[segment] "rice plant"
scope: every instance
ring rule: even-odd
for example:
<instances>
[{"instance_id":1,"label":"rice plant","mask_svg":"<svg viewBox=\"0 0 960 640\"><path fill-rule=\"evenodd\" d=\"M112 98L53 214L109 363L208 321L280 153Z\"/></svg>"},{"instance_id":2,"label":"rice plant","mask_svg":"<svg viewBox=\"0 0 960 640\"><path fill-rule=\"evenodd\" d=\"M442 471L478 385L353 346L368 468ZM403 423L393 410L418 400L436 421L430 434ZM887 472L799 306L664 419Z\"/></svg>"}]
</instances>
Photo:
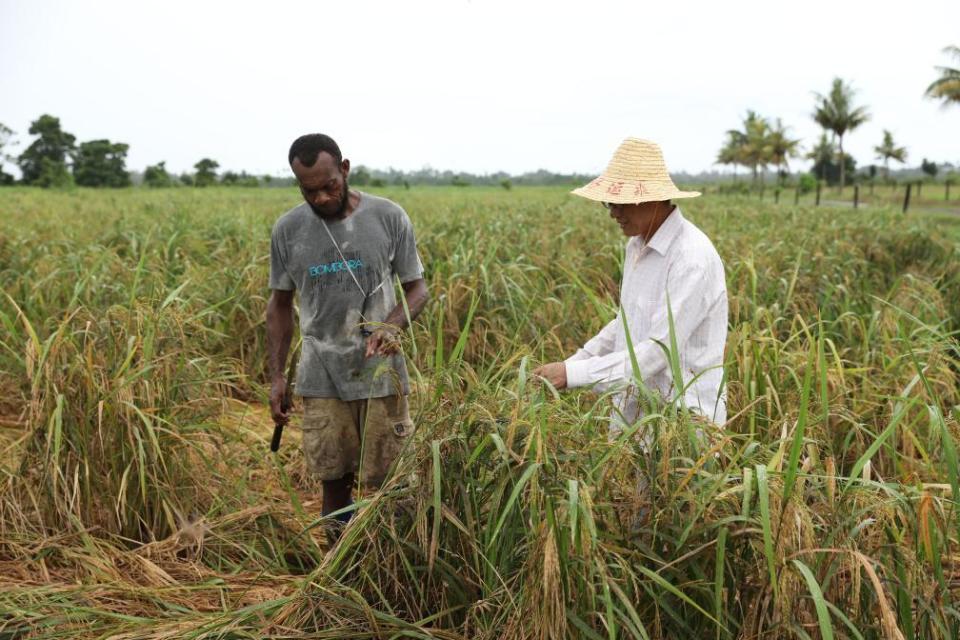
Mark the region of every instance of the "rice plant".
<instances>
[{"instance_id":1,"label":"rice plant","mask_svg":"<svg viewBox=\"0 0 960 640\"><path fill-rule=\"evenodd\" d=\"M960 473L958 469L960 282L956 227L941 219L903 218L896 213L785 207L733 197L707 197L684 205L684 213L713 238L726 265L731 312L725 369L730 420L720 428L694 419L668 398L658 400L630 431L609 438L610 398L587 391L557 393L530 379L534 365L568 355L615 314L624 240L603 213L555 188L468 189L385 190L408 210L415 224L433 299L406 338L418 431L383 491L362 495L356 517L335 546L325 539L316 484L305 476L294 427L277 457L267 453L271 425L264 405L264 317L269 226L299 196L287 190L0 191L0 520L0 637L183 638L342 637L535 638L952 638L960 634L957 602Z\"/></svg>"}]
</instances>

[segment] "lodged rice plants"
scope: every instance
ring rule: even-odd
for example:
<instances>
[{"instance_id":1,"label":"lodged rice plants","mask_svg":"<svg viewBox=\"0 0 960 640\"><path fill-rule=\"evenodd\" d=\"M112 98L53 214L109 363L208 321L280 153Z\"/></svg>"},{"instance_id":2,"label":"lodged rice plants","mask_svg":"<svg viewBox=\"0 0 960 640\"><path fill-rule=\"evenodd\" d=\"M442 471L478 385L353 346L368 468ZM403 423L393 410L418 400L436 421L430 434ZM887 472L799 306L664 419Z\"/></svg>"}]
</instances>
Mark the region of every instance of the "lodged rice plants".
<instances>
[{"instance_id":1,"label":"lodged rice plants","mask_svg":"<svg viewBox=\"0 0 960 640\"><path fill-rule=\"evenodd\" d=\"M587 391L556 393L529 378L534 364L566 356L615 314L623 241L605 213L556 189L433 189L388 191L413 217L433 299L407 336L417 434L382 492L361 496L356 517L335 547L326 548L316 486L304 475L293 426L278 457L266 452L271 426L264 408L264 330L269 229L275 217L298 200L287 190L180 190L52 193L18 189L0 191L0 473L0 636L125 638L396 637L485 638L760 638L949 638L958 635L958 472L960 264L950 221L904 218L892 211L795 208L728 197L684 202L684 213L711 236L726 264L731 309L726 364L729 422L720 429L698 421L664 398L630 431L611 440L606 430L610 399Z\"/></svg>"}]
</instances>

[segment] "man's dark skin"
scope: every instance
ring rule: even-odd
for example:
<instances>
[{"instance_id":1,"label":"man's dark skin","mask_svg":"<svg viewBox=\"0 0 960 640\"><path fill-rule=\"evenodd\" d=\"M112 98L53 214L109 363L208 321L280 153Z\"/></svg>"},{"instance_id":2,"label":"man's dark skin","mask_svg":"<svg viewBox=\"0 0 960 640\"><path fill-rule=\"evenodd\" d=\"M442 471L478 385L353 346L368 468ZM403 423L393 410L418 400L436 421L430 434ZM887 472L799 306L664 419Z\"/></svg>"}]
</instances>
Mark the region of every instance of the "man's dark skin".
<instances>
[{"instance_id":1,"label":"man's dark skin","mask_svg":"<svg viewBox=\"0 0 960 640\"><path fill-rule=\"evenodd\" d=\"M611 216L619 225L624 235L628 237L639 236L643 237L645 242L649 242L669 216L673 209L670 201L656 201L636 204L618 204L606 203ZM542 378L559 390L567 387L567 376L565 363L561 361L546 364L539 367L532 372L534 376Z\"/></svg>"},{"instance_id":2,"label":"man's dark skin","mask_svg":"<svg viewBox=\"0 0 960 640\"><path fill-rule=\"evenodd\" d=\"M360 194L349 189L347 181L350 168L349 159L343 159L339 164L329 153L321 152L313 166L305 166L297 157L291 165L305 200L315 213L327 221L343 220L353 214L360 202ZM290 417L289 412L284 412L281 406L287 383L284 370L294 330L293 291L273 290L267 306L266 319L269 373L271 381L270 406L273 419L276 424L286 425ZM366 357L391 355L399 349L398 334L409 325L403 304L399 302L390 312L382 325L375 328L366 341ZM326 515L349 505L354 479L351 473L340 479L323 482L323 500L322 513ZM423 309L428 299L428 290L423 278L402 284L410 320L415 319Z\"/></svg>"}]
</instances>

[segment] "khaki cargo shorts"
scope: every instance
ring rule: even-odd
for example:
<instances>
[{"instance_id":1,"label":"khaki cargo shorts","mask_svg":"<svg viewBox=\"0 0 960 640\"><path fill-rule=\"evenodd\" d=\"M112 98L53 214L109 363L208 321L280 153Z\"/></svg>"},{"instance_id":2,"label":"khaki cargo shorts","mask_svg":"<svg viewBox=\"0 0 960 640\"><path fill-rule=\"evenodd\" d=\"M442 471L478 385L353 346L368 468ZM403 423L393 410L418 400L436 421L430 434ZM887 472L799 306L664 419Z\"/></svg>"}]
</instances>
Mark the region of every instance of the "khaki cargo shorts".
<instances>
[{"instance_id":1,"label":"khaki cargo shorts","mask_svg":"<svg viewBox=\"0 0 960 640\"><path fill-rule=\"evenodd\" d=\"M303 450L308 472L325 481L341 479L349 473L360 474L360 482L368 486L379 487L385 479L390 468L414 431L414 426L410 417L406 395L394 395L389 397L347 401L336 398L324 398L304 397Z\"/></svg>"}]
</instances>

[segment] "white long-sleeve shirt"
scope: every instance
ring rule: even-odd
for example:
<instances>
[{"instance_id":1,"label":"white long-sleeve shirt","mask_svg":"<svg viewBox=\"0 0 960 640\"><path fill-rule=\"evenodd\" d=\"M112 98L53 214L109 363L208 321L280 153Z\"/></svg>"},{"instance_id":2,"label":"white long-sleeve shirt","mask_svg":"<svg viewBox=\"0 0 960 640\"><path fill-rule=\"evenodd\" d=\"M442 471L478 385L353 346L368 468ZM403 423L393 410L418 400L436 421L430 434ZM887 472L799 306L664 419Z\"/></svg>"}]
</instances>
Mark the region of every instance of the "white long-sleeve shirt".
<instances>
[{"instance_id":1,"label":"white long-sleeve shirt","mask_svg":"<svg viewBox=\"0 0 960 640\"><path fill-rule=\"evenodd\" d=\"M565 362L568 387L593 386L601 391L633 381L633 370L621 317L626 316L641 379L647 388L670 400L675 396L673 373L666 355L657 341L670 348L667 296L672 312L687 407L722 425L726 419L726 403L723 385L723 361L728 322L728 305L723 264L712 243L702 231L682 216L676 206L647 244L641 237L633 237L627 242L618 316ZM618 410L629 423L640 416L635 393L623 392L618 395Z\"/></svg>"}]
</instances>

